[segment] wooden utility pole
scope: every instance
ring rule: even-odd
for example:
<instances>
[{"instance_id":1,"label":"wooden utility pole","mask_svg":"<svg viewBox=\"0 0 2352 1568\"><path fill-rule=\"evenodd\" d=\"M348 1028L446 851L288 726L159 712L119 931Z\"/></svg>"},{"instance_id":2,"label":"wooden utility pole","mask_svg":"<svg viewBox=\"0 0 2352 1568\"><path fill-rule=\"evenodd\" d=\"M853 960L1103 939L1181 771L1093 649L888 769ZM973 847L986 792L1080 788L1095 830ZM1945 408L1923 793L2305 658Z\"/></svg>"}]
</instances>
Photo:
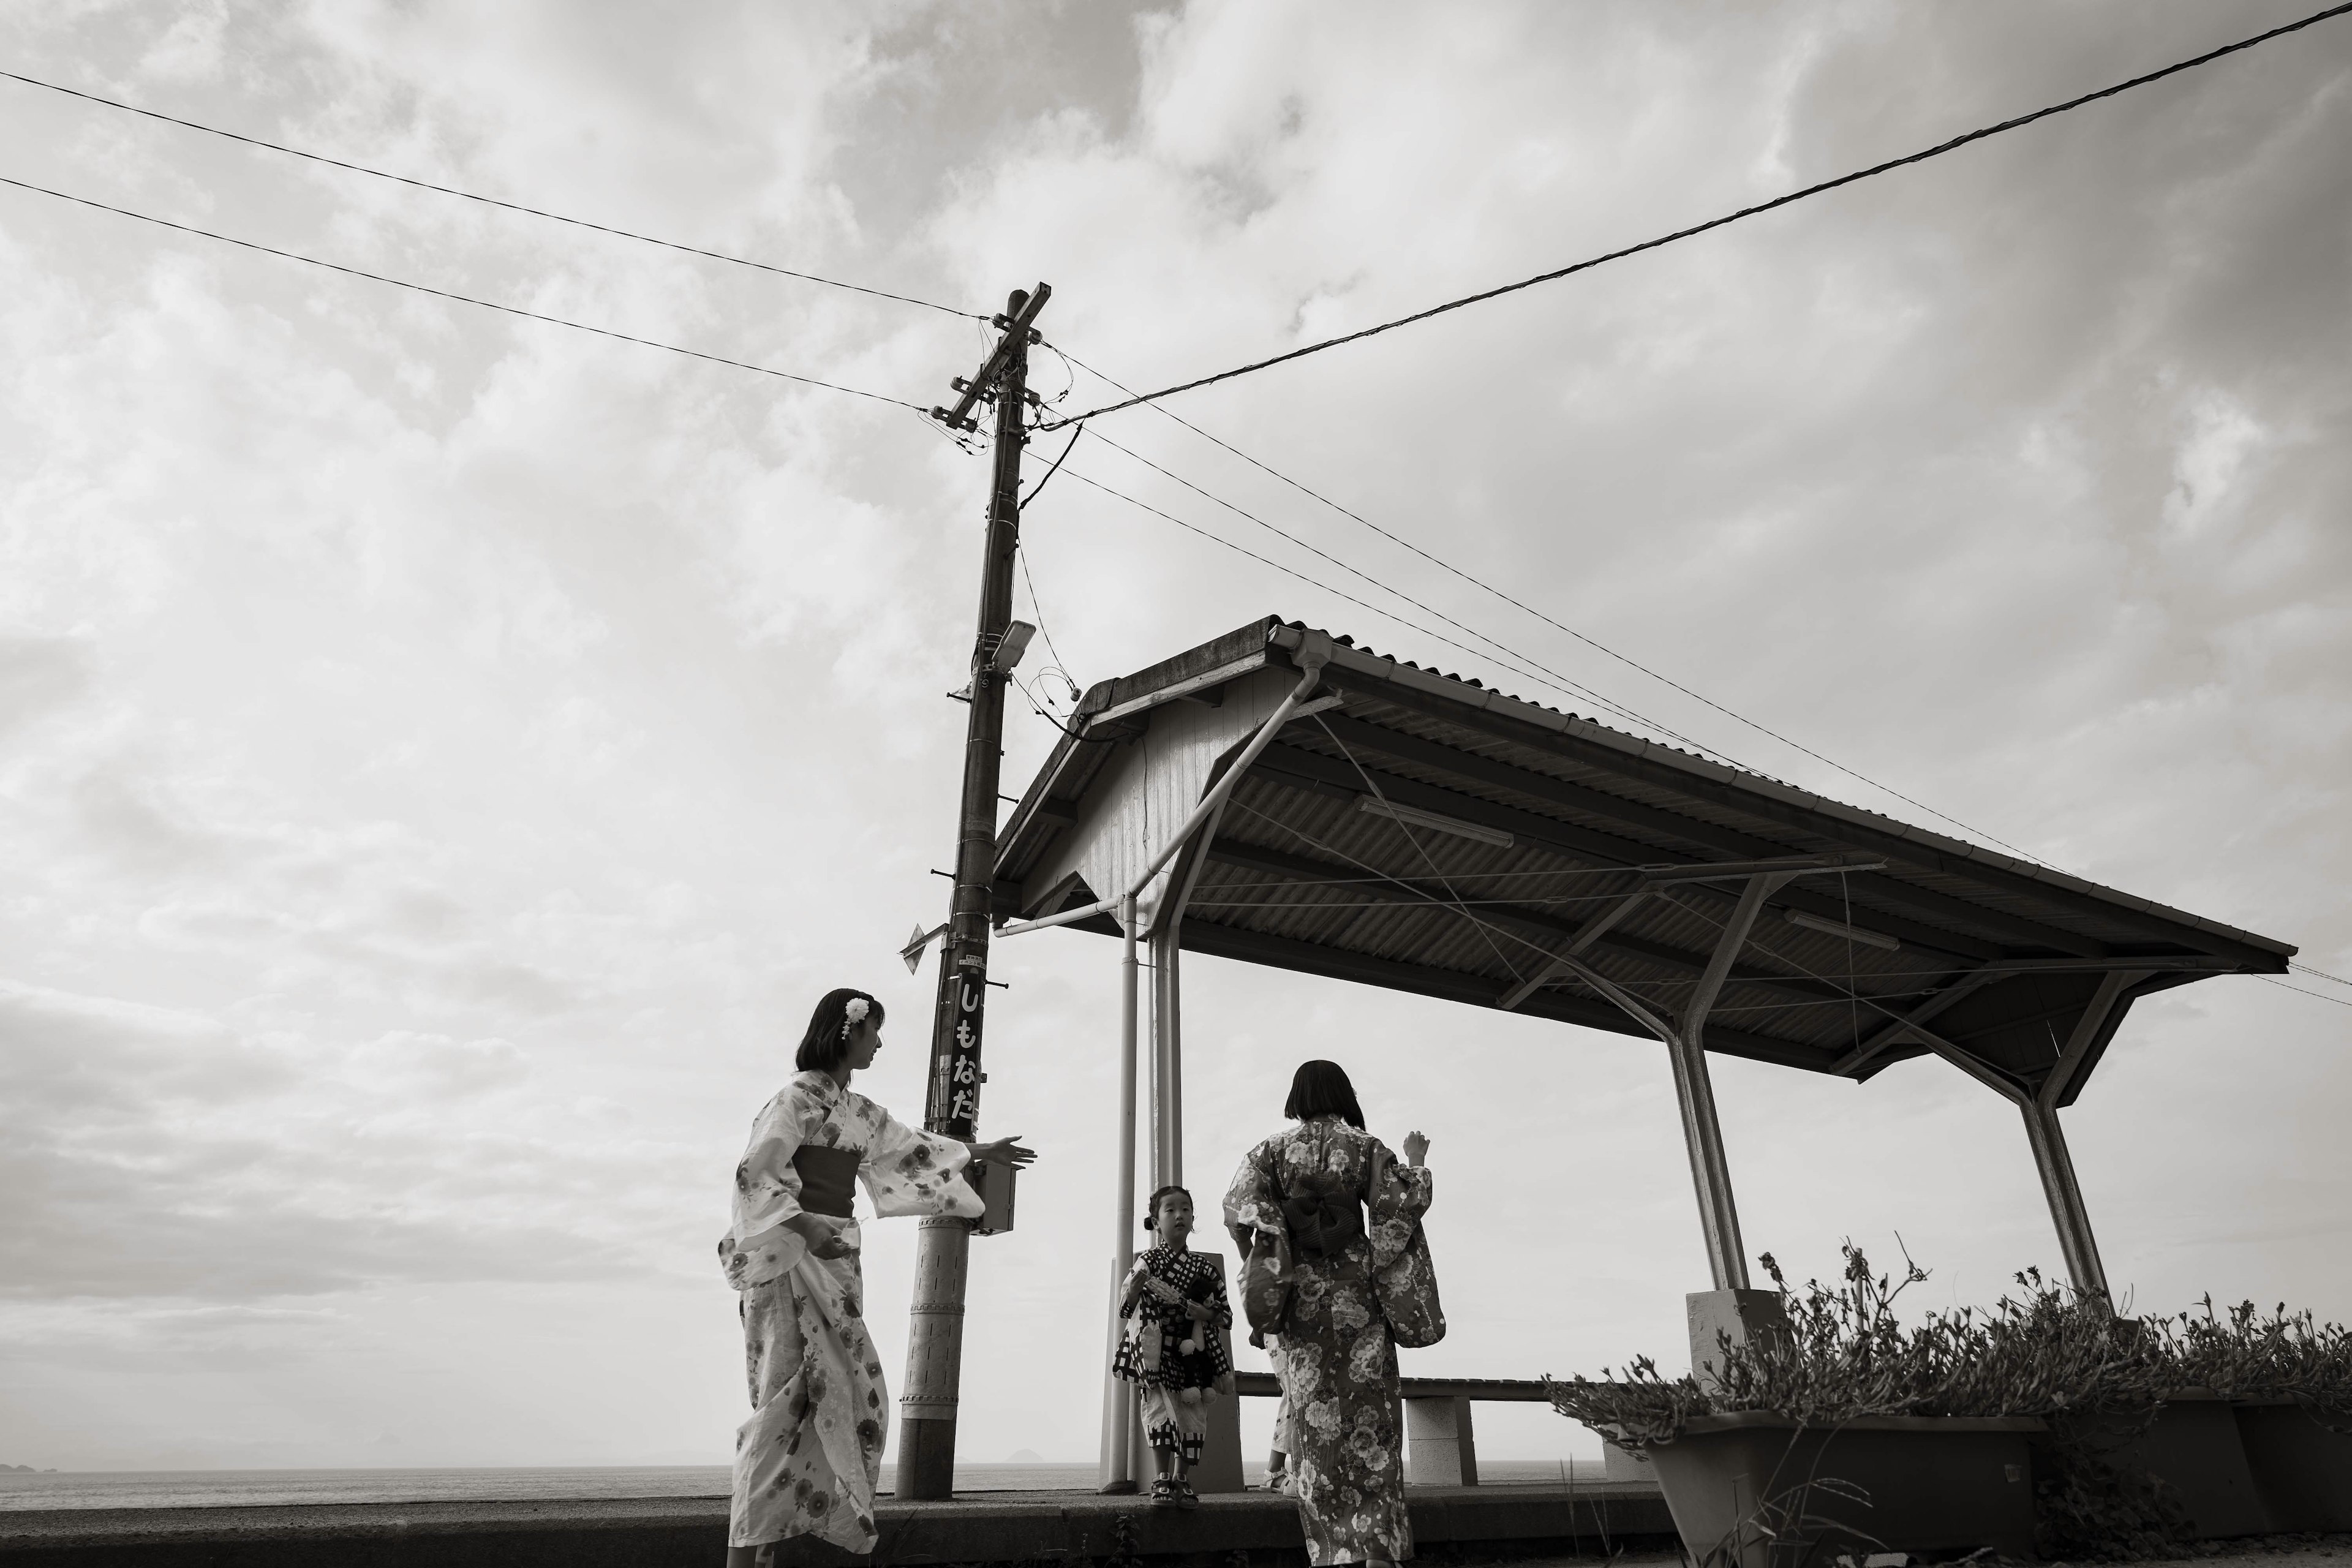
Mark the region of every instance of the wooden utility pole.
<instances>
[{"instance_id":1,"label":"wooden utility pole","mask_svg":"<svg viewBox=\"0 0 2352 1568\"><path fill-rule=\"evenodd\" d=\"M1003 334L976 376L954 384L961 397L953 408L930 411L951 429L977 428L971 411L979 401L994 403L994 458L969 698L968 727L951 911L941 953L925 1125L933 1132L971 1142L977 1132L1005 685L1011 673L998 662L1011 615L1018 531L1021 459L1026 435L1026 364L1034 321L1052 293L1042 281L1034 293L1013 292L1005 313L993 320ZM896 1489L901 1499L944 1499L951 1494L971 1222L940 1215L921 1222L898 1450Z\"/></svg>"}]
</instances>

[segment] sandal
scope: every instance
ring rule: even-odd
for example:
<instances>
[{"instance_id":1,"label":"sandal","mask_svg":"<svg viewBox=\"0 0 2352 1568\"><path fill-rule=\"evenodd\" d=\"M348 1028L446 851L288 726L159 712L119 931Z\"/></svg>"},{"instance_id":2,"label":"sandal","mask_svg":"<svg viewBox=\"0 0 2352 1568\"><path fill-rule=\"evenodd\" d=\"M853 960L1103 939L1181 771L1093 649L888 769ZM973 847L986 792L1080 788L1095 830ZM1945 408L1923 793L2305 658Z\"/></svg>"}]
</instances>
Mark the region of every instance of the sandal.
<instances>
[{"instance_id":1,"label":"sandal","mask_svg":"<svg viewBox=\"0 0 2352 1568\"><path fill-rule=\"evenodd\" d=\"M1201 1503L1200 1497L1185 1477L1171 1478L1171 1486L1178 1506L1184 1508L1198 1508Z\"/></svg>"},{"instance_id":2,"label":"sandal","mask_svg":"<svg viewBox=\"0 0 2352 1568\"><path fill-rule=\"evenodd\" d=\"M1151 1489L1151 1505L1155 1508L1172 1508L1180 1506L1176 1488L1180 1484L1171 1477L1163 1475L1153 1479Z\"/></svg>"}]
</instances>

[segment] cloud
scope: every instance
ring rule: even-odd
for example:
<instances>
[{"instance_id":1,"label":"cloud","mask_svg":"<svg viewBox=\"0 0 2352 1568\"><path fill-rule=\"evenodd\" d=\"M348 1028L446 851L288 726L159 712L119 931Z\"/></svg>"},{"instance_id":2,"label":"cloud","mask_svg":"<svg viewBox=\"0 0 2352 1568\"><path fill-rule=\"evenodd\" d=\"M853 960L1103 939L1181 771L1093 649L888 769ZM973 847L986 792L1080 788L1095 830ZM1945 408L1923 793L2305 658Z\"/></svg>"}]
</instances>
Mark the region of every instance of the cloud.
<instances>
[{"instance_id":1,"label":"cloud","mask_svg":"<svg viewBox=\"0 0 2352 1568\"><path fill-rule=\"evenodd\" d=\"M900 983L896 945L937 913L953 823L985 464L897 410L396 292L8 193L0 211L0 1191L1 1342L42 1345L4 1418L98 1465L144 1456L328 1453L527 1464L583 1432L627 1434L601 1460L723 1449L740 1397L731 1304L707 1266L744 1126L780 1081L810 998L844 981L880 987L898 1019L870 1089L904 1115L919 1106L927 975ZM1377 523L1391 541L1147 410L1099 432L1429 607L1418 609L1090 439L1067 466L1325 583L1304 584L1062 477L1025 513L1019 605L1082 685L1277 611L1580 711L1583 685L1769 773L1914 821L1923 809L1727 717L1441 569L1431 555L1869 779L2104 881L2293 940L2344 968L2352 653L2352 318L2344 311L2347 44L2323 30L1719 233L1171 401L1177 413ZM1050 280L1034 386L1067 412L1115 395L1057 350L1139 389L1226 367L1642 238L2164 62L2275 19L2176 3L1907 12L1842 4L1688 13L1650 5L1279 8L765 8L583 24L565 5L101 10L0 22L28 70L425 178L974 310ZM1437 1138L1436 1244L1457 1332L1419 1369L1514 1376L1677 1353L1684 1290L1705 1282L1668 1079L1650 1047L1205 960L1186 966L1189 1174L1204 1196L1272 1124L1297 1057L1346 1059L1382 1129L1416 1122ZM285 161L14 88L0 99L24 178L426 282L930 404L987 352L978 323ZM2110 1270L2158 1306L2212 1290L2352 1310L2352 1274L2309 1238L2344 1178L2339 1010L2248 981L2215 981L2141 1006L2068 1122ZM1116 990L1111 945L1056 932L1000 947L987 1121L1043 1143L1016 1232L976 1247L964 1423L977 1451L1090 1451L1091 1382L1033 1376L1100 1331ZM1958 1301L2056 1252L2012 1112L1932 1061L1853 1086L1727 1062L1717 1082L1748 1238L1808 1274L1900 1233ZM877 1225L866 1263L880 1353L897 1365L913 1232ZM1058 735L1016 708L1003 768L1013 794ZM1443 614L1506 645L1462 653Z\"/></svg>"},{"instance_id":2,"label":"cloud","mask_svg":"<svg viewBox=\"0 0 2352 1568\"><path fill-rule=\"evenodd\" d=\"M561 1171L587 1151L531 1115L520 1100L531 1070L512 1043L396 1033L335 1053L311 1043L239 1037L209 1018L161 1007L9 984L0 990L0 1094L11 1132L0 1152L12 1198L0 1235L8 1294L23 1298L179 1298L219 1301L312 1295L391 1280L580 1279L642 1270L645 1262L607 1228L586 1224Z\"/></svg>"}]
</instances>

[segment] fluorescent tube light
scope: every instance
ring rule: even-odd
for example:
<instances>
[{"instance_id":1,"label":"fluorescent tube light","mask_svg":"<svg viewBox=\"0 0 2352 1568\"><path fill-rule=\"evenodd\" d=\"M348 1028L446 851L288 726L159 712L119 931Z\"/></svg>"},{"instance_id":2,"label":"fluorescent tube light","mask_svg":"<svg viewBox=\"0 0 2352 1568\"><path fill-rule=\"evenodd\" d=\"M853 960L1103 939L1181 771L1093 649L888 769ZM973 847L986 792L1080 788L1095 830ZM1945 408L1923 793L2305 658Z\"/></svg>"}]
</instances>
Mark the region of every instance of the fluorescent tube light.
<instances>
[{"instance_id":1,"label":"fluorescent tube light","mask_svg":"<svg viewBox=\"0 0 2352 1568\"><path fill-rule=\"evenodd\" d=\"M1864 930L1795 910L1783 911L1788 923L1849 940L1862 944L1892 952L1899 950L1900 944L1896 938L1880 932Z\"/></svg>"},{"instance_id":2,"label":"fluorescent tube light","mask_svg":"<svg viewBox=\"0 0 2352 1568\"><path fill-rule=\"evenodd\" d=\"M1391 803L1370 795L1359 796L1358 808L1362 812L1503 847L1512 847L1516 841L1513 834L1454 817Z\"/></svg>"}]
</instances>

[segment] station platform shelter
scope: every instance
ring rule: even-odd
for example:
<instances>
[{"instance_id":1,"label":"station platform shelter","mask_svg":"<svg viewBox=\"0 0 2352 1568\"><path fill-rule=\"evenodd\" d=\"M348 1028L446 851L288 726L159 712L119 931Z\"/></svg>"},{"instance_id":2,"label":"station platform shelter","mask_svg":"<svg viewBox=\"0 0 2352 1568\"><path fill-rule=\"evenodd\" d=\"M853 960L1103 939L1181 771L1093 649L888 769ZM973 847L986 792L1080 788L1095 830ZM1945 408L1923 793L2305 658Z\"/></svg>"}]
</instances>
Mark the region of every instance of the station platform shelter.
<instances>
[{"instance_id":1,"label":"station platform shelter","mask_svg":"<svg viewBox=\"0 0 2352 1568\"><path fill-rule=\"evenodd\" d=\"M1711 1053L1864 1081L1905 1058L1935 1055L2016 1107L2073 1284L2097 1296L2109 1289L2061 1123L2138 999L2219 974L2284 973L2293 946L1355 646L1350 640L1270 616L1093 689L998 835L993 910L1004 937L1063 926L1119 939L1124 972L1121 1147L1111 1268L1123 1277L1137 1241L1136 1183L1182 1180L1181 955L1198 952L1654 1039L1670 1058L1710 1280L1690 1298L1694 1360L1760 1327L1777 1299L1751 1289L1707 1064ZM1108 1489L1132 1482L1139 1458L1130 1400L1106 1376L1102 1472ZM1193 890L1213 871L1214 908L1193 908ZM1148 1086L1149 1118L1139 1127L1139 1086Z\"/></svg>"}]
</instances>

